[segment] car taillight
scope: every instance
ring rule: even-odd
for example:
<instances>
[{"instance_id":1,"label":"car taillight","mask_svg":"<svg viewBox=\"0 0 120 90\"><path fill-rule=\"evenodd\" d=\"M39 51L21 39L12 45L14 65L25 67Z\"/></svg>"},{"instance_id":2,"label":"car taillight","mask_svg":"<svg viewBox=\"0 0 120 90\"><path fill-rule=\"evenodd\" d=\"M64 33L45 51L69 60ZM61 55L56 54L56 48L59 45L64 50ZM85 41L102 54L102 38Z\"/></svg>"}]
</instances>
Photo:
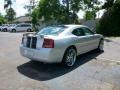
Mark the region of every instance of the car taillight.
<instances>
[{"instance_id":1,"label":"car taillight","mask_svg":"<svg viewBox=\"0 0 120 90\"><path fill-rule=\"evenodd\" d=\"M54 40L50 39L46 39L45 37L43 44L43 46L41 47L46 48L54 48Z\"/></svg>"},{"instance_id":2,"label":"car taillight","mask_svg":"<svg viewBox=\"0 0 120 90\"><path fill-rule=\"evenodd\" d=\"M22 37L22 41L21 44L25 43L24 42L24 37Z\"/></svg>"},{"instance_id":3,"label":"car taillight","mask_svg":"<svg viewBox=\"0 0 120 90\"><path fill-rule=\"evenodd\" d=\"M21 45L22 43L24 47L25 46L27 41L27 37L25 35L24 37L23 35Z\"/></svg>"}]
</instances>

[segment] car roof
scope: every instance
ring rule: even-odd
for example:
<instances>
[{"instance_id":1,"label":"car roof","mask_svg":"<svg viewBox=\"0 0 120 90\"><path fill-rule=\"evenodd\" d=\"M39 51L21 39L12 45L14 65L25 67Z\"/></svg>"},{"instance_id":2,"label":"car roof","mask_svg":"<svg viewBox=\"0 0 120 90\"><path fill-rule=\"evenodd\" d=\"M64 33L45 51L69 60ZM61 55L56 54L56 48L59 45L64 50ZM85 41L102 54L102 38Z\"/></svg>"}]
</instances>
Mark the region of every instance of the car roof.
<instances>
[{"instance_id":1,"label":"car roof","mask_svg":"<svg viewBox=\"0 0 120 90\"><path fill-rule=\"evenodd\" d=\"M8 24L1 24L4 25L10 25Z\"/></svg>"},{"instance_id":2,"label":"car roof","mask_svg":"<svg viewBox=\"0 0 120 90\"><path fill-rule=\"evenodd\" d=\"M88 27L84 25L71 24L65 24L67 25L64 24L62 25L58 25L46 26L49 27L64 27L69 28L82 27Z\"/></svg>"},{"instance_id":3,"label":"car roof","mask_svg":"<svg viewBox=\"0 0 120 90\"><path fill-rule=\"evenodd\" d=\"M66 27L70 29L70 28L83 27L88 27L84 25L71 24L67 24L69 25L57 25L60 26Z\"/></svg>"},{"instance_id":4,"label":"car roof","mask_svg":"<svg viewBox=\"0 0 120 90\"><path fill-rule=\"evenodd\" d=\"M21 24L32 24L30 23L18 23Z\"/></svg>"},{"instance_id":5,"label":"car roof","mask_svg":"<svg viewBox=\"0 0 120 90\"><path fill-rule=\"evenodd\" d=\"M70 25L65 25L63 26L72 27L79 27L77 26L82 27L85 25L79 25L75 24L77 25L73 24L68 24Z\"/></svg>"}]
</instances>

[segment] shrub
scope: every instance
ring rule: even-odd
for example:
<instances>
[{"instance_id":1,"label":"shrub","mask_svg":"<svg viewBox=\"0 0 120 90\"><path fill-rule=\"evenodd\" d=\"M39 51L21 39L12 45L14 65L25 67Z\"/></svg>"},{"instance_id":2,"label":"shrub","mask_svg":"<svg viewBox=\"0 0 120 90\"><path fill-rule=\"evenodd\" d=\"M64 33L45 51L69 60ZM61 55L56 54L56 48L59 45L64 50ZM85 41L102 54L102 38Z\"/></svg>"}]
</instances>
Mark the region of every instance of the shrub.
<instances>
[{"instance_id":1,"label":"shrub","mask_svg":"<svg viewBox=\"0 0 120 90\"><path fill-rule=\"evenodd\" d=\"M104 34L102 35L109 36L120 36L120 4L116 4L110 8L106 11L101 19L100 18L99 25L97 27L97 33Z\"/></svg>"}]
</instances>

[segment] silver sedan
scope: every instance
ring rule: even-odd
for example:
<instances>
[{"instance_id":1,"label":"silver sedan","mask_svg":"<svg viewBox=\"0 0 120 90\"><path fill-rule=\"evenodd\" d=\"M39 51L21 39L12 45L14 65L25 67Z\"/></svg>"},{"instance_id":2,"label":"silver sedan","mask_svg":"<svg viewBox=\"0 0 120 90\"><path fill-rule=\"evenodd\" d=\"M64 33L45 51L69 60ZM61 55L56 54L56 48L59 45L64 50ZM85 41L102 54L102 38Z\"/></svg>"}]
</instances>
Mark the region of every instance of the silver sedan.
<instances>
[{"instance_id":1,"label":"silver sedan","mask_svg":"<svg viewBox=\"0 0 120 90\"><path fill-rule=\"evenodd\" d=\"M30 59L34 61L38 61L48 63L62 63L68 66L73 66L76 60L76 57L79 55L90 51L96 49L99 51L103 51L103 49L104 39L102 35L98 34L95 33L91 31L88 27L81 25L60 25L56 26L50 26L43 28L38 32L34 34L30 34L28 33L23 35L22 42L20 46L20 51L21 55Z\"/></svg>"}]
</instances>

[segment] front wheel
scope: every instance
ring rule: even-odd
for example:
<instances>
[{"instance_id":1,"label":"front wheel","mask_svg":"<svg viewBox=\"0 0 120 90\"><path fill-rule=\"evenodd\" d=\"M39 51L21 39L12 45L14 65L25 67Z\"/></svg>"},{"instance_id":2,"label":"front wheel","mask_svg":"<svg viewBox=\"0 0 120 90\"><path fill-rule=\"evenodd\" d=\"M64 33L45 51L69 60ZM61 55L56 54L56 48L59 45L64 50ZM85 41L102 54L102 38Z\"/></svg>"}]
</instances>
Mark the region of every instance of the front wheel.
<instances>
[{"instance_id":1,"label":"front wheel","mask_svg":"<svg viewBox=\"0 0 120 90\"><path fill-rule=\"evenodd\" d=\"M14 29L12 29L12 32L16 32L16 30Z\"/></svg>"},{"instance_id":2,"label":"front wheel","mask_svg":"<svg viewBox=\"0 0 120 90\"><path fill-rule=\"evenodd\" d=\"M2 30L5 32L7 32L7 29L5 28Z\"/></svg>"},{"instance_id":3,"label":"front wheel","mask_svg":"<svg viewBox=\"0 0 120 90\"><path fill-rule=\"evenodd\" d=\"M63 62L66 66L70 66L69 67L74 65L76 60L76 50L74 48L70 48L68 49L67 49L63 58Z\"/></svg>"},{"instance_id":4,"label":"front wheel","mask_svg":"<svg viewBox=\"0 0 120 90\"><path fill-rule=\"evenodd\" d=\"M27 29L27 32L31 32L32 30L31 29Z\"/></svg>"},{"instance_id":5,"label":"front wheel","mask_svg":"<svg viewBox=\"0 0 120 90\"><path fill-rule=\"evenodd\" d=\"M104 45L104 41L105 40L101 39L98 46L98 51L103 51Z\"/></svg>"}]
</instances>

